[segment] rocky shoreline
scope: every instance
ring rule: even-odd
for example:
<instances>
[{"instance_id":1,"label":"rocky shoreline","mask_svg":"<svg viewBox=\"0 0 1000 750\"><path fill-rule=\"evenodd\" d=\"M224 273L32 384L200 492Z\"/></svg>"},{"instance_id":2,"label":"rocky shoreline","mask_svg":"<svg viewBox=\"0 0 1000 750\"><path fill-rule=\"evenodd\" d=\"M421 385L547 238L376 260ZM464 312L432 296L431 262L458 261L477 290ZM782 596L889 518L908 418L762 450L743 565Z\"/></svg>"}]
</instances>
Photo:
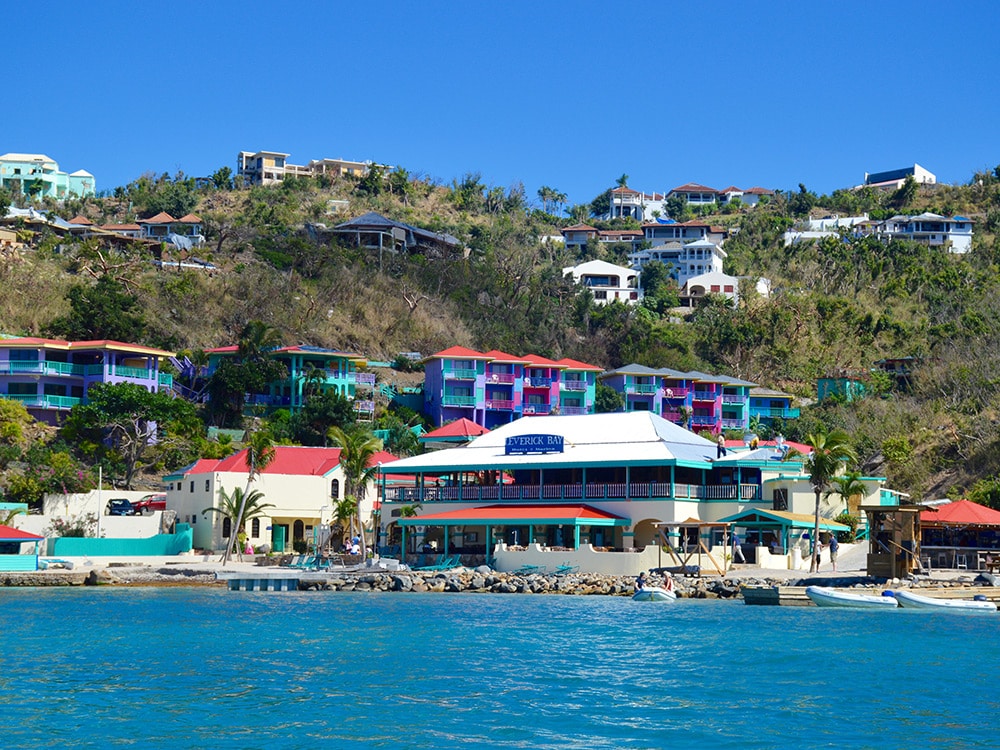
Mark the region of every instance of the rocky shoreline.
<instances>
[{"instance_id":1,"label":"rocky shoreline","mask_svg":"<svg viewBox=\"0 0 1000 750\"><path fill-rule=\"evenodd\" d=\"M324 591L428 592L631 596L634 592L634 577L599 574L573 573L560 575L503 573L482 566L476 569L462 568L439 572L368 570L333 571L321 573L300 572L299 590ZM56 570L0 573L0 586L11 587L84 586L225 586L226 582L216 578L216 570L201 567L129 565L79 570ZM674 584L679 598L706 599L741 599L741 587L802 587L813 584L839 588L876 589L885 587L887 581L856 574L837 577L778 578L765 576L748 576L745 571L741 576L713 577L674 577ZM914 578L892 584L916 588L991 586L993 582L981 576L968 575L945 581ZM659 578L653 577L650 584L657 585Z\"/></svg>"}]
</instances>

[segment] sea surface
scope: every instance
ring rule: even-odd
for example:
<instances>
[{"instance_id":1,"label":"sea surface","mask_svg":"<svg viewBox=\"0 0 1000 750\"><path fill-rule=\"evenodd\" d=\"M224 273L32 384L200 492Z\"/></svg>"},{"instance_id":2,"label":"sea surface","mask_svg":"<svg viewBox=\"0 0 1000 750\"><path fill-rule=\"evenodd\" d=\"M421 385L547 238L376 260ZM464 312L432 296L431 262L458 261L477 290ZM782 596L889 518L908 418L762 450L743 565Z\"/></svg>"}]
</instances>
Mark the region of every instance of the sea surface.
<instances>
[{"instance_id":1,"label":"sea surface","mask_svg":"<svg viewBox=\"0 0 1000 750\"><path fill-rule=\"evenodd\" d=\"M0 589L0 741L5 748L109 747L154 748L835 748L1000 747L1000 617L908 611L877 612L791 607L750 607L738 602L636 603L627 598L514 595L230 592L213 588Z\"/></svg>"}]
</instances>

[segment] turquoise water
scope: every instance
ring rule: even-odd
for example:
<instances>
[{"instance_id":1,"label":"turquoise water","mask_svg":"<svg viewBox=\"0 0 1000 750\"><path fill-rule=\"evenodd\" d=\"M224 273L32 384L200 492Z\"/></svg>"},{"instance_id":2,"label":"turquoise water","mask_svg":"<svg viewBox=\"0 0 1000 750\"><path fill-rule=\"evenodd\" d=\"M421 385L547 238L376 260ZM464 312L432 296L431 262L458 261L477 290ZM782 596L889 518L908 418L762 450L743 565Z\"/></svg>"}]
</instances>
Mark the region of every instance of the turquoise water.
<instances>
[{"instance_id":1,"label":"turquoise water","mask_svg":"<svg viewBox=\"0 0 1000 750\"><path fill-rule=\"evenodd\" d=\"M464 594L250 593L201 588L97 589L0 589L0 631L4 636L0 678L0 735L6 748L95 747L220 748L368 748L558 748L997 747L998 616L745 606L741 603L684 601L675 604L637 604L626 598Z\"/></svg>"}]
</instances>

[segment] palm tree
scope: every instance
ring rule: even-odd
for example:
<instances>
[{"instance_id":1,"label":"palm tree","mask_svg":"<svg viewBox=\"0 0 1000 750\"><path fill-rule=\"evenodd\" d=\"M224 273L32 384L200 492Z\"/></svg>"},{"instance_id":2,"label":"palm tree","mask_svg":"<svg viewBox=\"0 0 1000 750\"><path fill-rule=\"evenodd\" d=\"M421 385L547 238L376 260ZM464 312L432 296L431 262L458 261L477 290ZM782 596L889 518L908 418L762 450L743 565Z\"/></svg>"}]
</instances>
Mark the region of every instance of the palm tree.
<instances>
[{"instance_id":1,"label":"palm tree","mask_svg":"<svg viewBox=\"0 0 1000 750\"><path fill-rule=\"evenodd\" d=\"M811 447L812 451L804 462L804 469L809 475L809 481L813 488L815 495L814 527L812 540L812 554L809 572L816 572L818 568L820 509L821 494L828 489L843 464L856 459L856 454L850 443L850 437L842 430L834 430L828 433L821 429L815 433L807 435L804 442ZM786 454L785 460L802 457L801 453L793 449Z\"/></svg>"},{"instance_id":2,"label":"palm tree","mask_svg":"<svg viewBox=\"0 0 1000 750\"><path fill-rule=\"evenodd\" d=\"M240 334L238 342L238 350L240 359L244 362L258 362L264 359L269 352L281 346L282 341L280 332L263 322L255 320L246 324Z\"/></svg>"},{"instance_id":3,"label":"palm tree","mask_svg":"<svg viewBox=\"0 0 1000 750\"><path fill-rule=\"evenodd\" d=\"M234 545L241 547L237 543L241 534L245 531L245 525L247 521L265 515L264 510L273 506L273 504L260 502L264 499L263 493L256 489L246 494L243 489L236 487L228 494L224 488L219 489L220 505L203 509L203 515L213 511L231 520L230 542L227 548L226 560ZM237 551L242 555L242 548Z\"/></svg>"},{"instance_id":4,"label":"palm tree","mask_svg":"<svg viewBox=\"0 0 1000 750\"><path fill-rule=\"evenodd\" d=\"M246 454L245 459L248 470L248 476L246 488L242 495L241 504L236 515L236 527L240 529L244 521L245 505L251 494L250 487L255 478L273 461L275 453L272 436L266 430L258 430L247 434L245 441ZM223 558L223 566L228 562L232 546L228 546ZM241 560L242 560L242 550L237 550Z\"/></svg>"},{"instance_id":5,"label":"palm tree","mask_svg":"<svg viewBox=\"0 0 1000 750\"><path fill-rule=\"evenodd\" d=\"M549 212L548 203L554 201L555 190L548 186L543 186L536 191L543 204L543 212L547 213Z\"/></svg>"},{"instance_id":6,"label":"palm tree","mask_svg":"<svg viewBox=\"0 0 1000 750\"><path fill-rule=\"evenodd\" d=\"M352 497L357 505L357 518L360 530L362 557L367 558L367 545L365 537L363 520L361 515L363 503L369 482L379 469L378 465L373 463L373 458L383 447L382 441L366 431L360 430L345 433L340 427L331 427L327 434L333 444L341 447L340 463L345 479L345 497Z\"/></svg>"},{"instance_id":7,"label":"palm tree","mask_svg":"<svg viewBox=\"0 0 1000 750\"><path fill-rule=\"evenodd\" d=\"M627 183L629 176L623 173L620 177L616 179L616 183L618 187L627 187Z\"/></svg>"},{"instance_id":8,"label":"palm tree","mask_svg":"<svg viewBox=\"0 0 1000 750\"><path fill-rule=\"evenodd\" d=\"M841 476L834 477L832 481L832 487L825 494L826 497L833 495L840 497L845 506L846 512L850 512L849 500L858 495L864 496L867 491L867 486L860 480L861 475L859 471L848 472Z\"/></svg>"},{"instance_id":9,"label":"palm tree","mask_svg":"<svg viewBox=\"0 0 1000 750\"><path fill-rule=\"evenodd\" d=\"M334 523L340 530L342 543L344 533L353 534L355 520L357 513L357 501L352 497L348 496L336 503L334 507Z\"/></svg>"}]
</instances>

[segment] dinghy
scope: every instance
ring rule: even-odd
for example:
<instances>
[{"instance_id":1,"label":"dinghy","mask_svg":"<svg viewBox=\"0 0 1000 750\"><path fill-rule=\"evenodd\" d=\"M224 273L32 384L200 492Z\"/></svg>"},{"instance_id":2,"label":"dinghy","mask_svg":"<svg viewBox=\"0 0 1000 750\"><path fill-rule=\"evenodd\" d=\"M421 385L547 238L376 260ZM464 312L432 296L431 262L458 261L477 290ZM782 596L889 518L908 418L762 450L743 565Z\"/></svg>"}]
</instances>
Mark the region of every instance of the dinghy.
<instances>
[{"instance_id":1,"label":"dinghy","mask_svg":"<svg viewBox=\"0 0 1000 750\"><path fill-rule=\"evenodd\" d=\"M983 613L997 613L997 607L995 603L984 600L970 600L934 598L922 595L906 590L895 591L895 598L901 607L919 609L978 612Z\"/></svg>"},{"instance_id":2,"label":"dinghy","mask_svg":"<svg viewBox=\"0 0 1000 750\"><path fill-rule=\"evenodd\" d=\"M674 591L659 587L646 586L636 591L632 598L635 601L671 602L676 601L677 597Z\"/></svg>"},{"instance_id":3,"label":"dinghy","mask_svg":"<svg viewBox=\"0 0 1000 750\"><path fill-rule=\"evenodd\" d=\"M848 592L820 586L808 586L805 590L806 596L818 606L823 607L859 608L868 609L882 609L895 608L899 605L894 596L880 596Z\"/></svg>"}]
</instances>

